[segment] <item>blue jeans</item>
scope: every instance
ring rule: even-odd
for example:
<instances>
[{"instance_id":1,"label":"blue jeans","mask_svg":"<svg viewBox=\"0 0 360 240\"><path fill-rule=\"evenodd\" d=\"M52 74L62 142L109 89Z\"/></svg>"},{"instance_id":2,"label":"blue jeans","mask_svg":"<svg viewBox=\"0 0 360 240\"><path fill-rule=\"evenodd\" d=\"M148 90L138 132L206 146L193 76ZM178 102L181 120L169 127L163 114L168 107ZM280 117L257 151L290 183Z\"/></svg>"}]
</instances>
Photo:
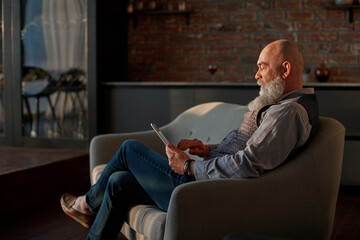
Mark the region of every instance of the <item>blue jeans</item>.
<instances>
[{"instance_id":1,"label":"blue jeans","mask_svg":"<svg viewBox=\"0 0 360 240\"><path fill-rule=\"evenodd\" d=\"M117 152L109 162L105 168L96 184L92 186L86 195L86 203L92 211L98 214L88 234L87 239L115 239L121 228L127 215L128 208L133 205L138 204L157 204L162 210L167 211L171 195L175 187L184 183L194 181L194 177L188 177L174 173L170 167L167 159L152 150L140 142L135 140L126 140Z\"/></svg>"}]
</instances>

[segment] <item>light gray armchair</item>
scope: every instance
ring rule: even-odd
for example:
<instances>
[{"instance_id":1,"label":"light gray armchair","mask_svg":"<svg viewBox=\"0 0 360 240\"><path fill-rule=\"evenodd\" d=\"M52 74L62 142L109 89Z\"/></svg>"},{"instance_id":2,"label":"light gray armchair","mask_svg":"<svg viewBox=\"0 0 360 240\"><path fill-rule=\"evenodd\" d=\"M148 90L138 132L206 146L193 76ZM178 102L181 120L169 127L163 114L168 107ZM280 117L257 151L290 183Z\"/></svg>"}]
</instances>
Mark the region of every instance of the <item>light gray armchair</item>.
<instances>
[{"instance_id":1,"label":"light gray armchair","mask_svg":"<svg viewBox=\"0 0 360 240\"><path fill-rule=\"evenodd\" d=\"M252 235L272 238L289 239L329 239L332 231L342 165L345 129L339 122L333 119L321 117L319 131L309 144L291 160L274 170L264 174L258 178L239 180L212 180L198 181L182 185L176 188L172 195L168 212L164 212L155 206L139 205L129 209L129 217L122 230L129 239L204 240L221 239L230 234ZM197 138L209 144L218 142L230 131L239 127L243 119L243 114L247 111L246 107L234 104L218 102L213 102L195 106L179 115L174 121L161 128L170 141L175 143L184 138ZM152 130L142 132L122 134L108 134L95 137L90 143L90 171L92 184L97 180L105 165L120 146L123 141L130 138L137 139L143 142L160 153L164 155L164 145Z\"/></svg>"}]
</instances>

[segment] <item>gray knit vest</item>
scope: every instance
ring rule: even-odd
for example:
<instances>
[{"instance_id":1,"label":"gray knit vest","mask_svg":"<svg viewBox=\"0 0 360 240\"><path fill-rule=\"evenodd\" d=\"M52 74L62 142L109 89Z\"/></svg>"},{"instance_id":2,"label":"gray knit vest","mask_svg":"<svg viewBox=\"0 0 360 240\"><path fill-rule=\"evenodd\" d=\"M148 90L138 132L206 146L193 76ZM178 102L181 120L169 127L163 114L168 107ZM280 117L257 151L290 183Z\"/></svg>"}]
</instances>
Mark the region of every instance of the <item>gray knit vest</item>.
<instances>
[{"instance_id":1,"label":"gray knit vest","mask_svg":"<svg viewBox=\"0 0 360 240\"><path fill-rule=\"evenodd\" d=\"M244 120L239 129L236 129L230 132L218 145L215 149L210 152L209 157L212 158L219 157L228 154L234 154L240 150L244 149L248 140L254 133L258 129L257 122L257 117L259 110L255 111L249 112L244 113Z\"/></svg>"}]
</instances>

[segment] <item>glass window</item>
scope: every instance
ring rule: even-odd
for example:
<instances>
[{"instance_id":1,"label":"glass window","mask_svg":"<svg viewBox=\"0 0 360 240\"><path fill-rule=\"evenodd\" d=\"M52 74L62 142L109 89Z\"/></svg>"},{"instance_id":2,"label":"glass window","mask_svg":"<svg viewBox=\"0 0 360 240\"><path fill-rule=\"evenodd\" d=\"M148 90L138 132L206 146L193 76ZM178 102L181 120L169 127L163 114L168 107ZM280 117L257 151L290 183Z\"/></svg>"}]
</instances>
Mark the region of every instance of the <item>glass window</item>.
<instances>
[{"instance_id":1,"label":"glass window","mask_svg":"<svg viewBox=\"0 0 360 240\"><path fill-rule=\"evenodd\" d=\"M87 21L86 0L22 0L21 5L22 9L21 30L22 56L22 91L23 135L32 137L59 138L87 139L88 135L87 100L87 48L86 43Z\"/></svg>"}]
</instances>

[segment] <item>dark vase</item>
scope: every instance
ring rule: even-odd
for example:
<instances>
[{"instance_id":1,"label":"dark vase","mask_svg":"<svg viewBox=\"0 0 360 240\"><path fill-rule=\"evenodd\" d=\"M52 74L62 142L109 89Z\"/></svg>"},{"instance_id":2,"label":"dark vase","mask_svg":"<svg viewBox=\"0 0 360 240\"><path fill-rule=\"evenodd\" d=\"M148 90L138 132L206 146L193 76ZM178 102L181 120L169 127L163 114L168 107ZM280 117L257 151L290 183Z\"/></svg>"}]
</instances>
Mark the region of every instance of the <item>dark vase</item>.
<instances>
[{"instance_id":1,"label":"dark vase","mask_svg":"<svg viewBox=\"0 0 360 240\"><path fill-rule=\"evenodd\" d=\"M318 66L315 70L316 79L320 82L324 82L328 81L330 73L329 69L325 66L324 62L322 62L322 63L319 67Z\"/></svg>"}]
</instances>

